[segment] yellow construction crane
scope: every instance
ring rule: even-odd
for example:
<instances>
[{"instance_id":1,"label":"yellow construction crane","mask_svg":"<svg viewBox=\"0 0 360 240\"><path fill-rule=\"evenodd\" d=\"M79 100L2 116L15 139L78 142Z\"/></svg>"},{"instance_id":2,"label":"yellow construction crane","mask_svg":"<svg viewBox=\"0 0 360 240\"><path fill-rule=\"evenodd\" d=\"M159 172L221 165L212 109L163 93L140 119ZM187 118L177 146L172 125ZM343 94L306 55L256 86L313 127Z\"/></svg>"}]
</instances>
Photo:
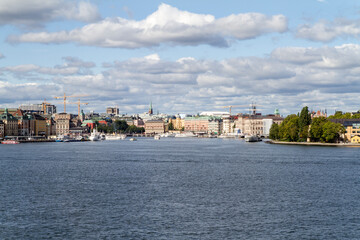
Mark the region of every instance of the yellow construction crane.
<instances>
[{"instance_id":1,"label":"yellow construction crane","mask_svg":"<svg viewBox=\"0 0 360 240\"><path fill-rule=\"evenodd\" d=\"M78 106L78 118L80 121L80 116L81 110L80 106L83 105L87 105L90 103L81 103L79 98L77 102L68 102L68 104L77 104Z\"/></svg>"},{"instance_id":2,"label":"yellow construction crane","mask_svg":"<svg viewBox=\"0 0 360 240\"><path fill-rule=\"evenodd\" d=\"M64 113L66 113L66 102L67 98L76 97L81 97L88 96L87 94L79 95L75 95L67 96L64 92L64 96L58 97L53 97L56 99L63 99L64 103Z\"/></svg>"},{"instance_id":3,"label":"yellow construction crane","mask_svg":"<svg viewBox=\"0 0 360 240\"><path fill-rule=\"evenodd\" d=\"M231 117L231 109L234 107L248 107L248 105L230 105L228 106L224 106L221 108L229 108L229 113Z\"/></svg>"},{"instance_id":4,"label":"yellow construction crane","mask_svg":"<svg viewBox=\"0 0 360 240\"><path fill-rule=\"evenodd\" d=\"M46 111L46 106L52 104L45 101L47 100L45 98L42 104L42 110L44 113L45 115Z\"/></svg>"}]
</instances>

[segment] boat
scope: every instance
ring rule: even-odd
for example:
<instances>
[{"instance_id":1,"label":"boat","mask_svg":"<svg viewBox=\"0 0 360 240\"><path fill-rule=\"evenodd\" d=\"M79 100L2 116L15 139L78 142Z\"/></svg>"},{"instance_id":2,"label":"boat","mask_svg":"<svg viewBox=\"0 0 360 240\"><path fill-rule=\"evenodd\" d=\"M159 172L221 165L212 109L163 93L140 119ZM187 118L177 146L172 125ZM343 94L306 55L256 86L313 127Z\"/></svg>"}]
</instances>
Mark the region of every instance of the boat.
<instances>
[{"instance_id":1,"label":"boat","mask_svg":"<svg viewBox=\"0 0 360 240\"><path fill-rule=\"evenodd\" d=\"M101 134L100 136L100 140L106 140L106 135L105 134Z\"/></svg>"},{"instance_id":2,"label":"boat","mask_svg":"<svg viewBox=\"0 0 360 240\"><path fill-rule=\"evenodd\" d=\"M126 139L127 135L126 134L122 134L121 136L120 134L120 139L122 140Z\"/></svg>"},{"instance_id":3,"label":"boat","mask_svg":"<svg viewBox=\"0 0 360 240\"><path fill-rule=\"evenodd\" d=\"M257 136L255 135L248 135L246 136L245 137L245 141L248 142L258 142L262 140Z\"/></svg>"},{"instance_id":4,"label":"boat","mask_svg":"<svg viewBox=\"0 0 360 240\"><path fill-rule=\"evenodd\" d=\"M99 141L100 139L100 133L95 129L94 128L89 138L91 141Z\"/></svg>"},{"instance_id":5,"label":"boat","mask_svg":"<svg viewBox=\"0 0 360 240\"><path fill-rule=\"evenodd\" d=\"M191 132L187 132L185 133L178 133L174 136L177 138L181 138L180 137L182 138L189 137L196 137L198 136Z\"/></svg>"},{"instance_id":6,"label":"boat","mask_svg":"<svg viewBox=\"0 0 360 240\"><path fill-rule=\"evenodd\" d=\"M175 134L173 133L167 133L169 132L161 134L160 133L160 137L175 137Z\"/></svg>"},{"instance_id":7,"label":"boat","mask_svg":"<svg viewBox=\"0 0 360 240\"><path fill-rule=\"evenodd\" d=\"M20 142L16 140L12 140L8 139L10 140L4 140L0 143L3 144L19 144Z\"/></svg>"},{"instance_id":8,"label":"boat","mask_svg":"<svg viewBox=\"0 0 360 240\"><path fill-rule=\"evenodd\" d=\"M105 139L108 140L121 140L121 136L117 135L105 135Z\"/></svg>"},{"instance_id":9,"label":"boat","mask_svg":"<svg viewBox=\"0 0 360 240\"><path fill-rule=\"evenodd\" d=\"M160 140L160 135L155 135L154 138L156 140Z\"/></svg>"},{"instance_id":10,"label":"boat","mask_svg":"<svg viewBox=\"0 0 360 240\"><path fill-rule=\"evenodd\" d=\"M135 138L130 138L129 141L137 141L137 139Z\"/></svg>"}]
</instances>

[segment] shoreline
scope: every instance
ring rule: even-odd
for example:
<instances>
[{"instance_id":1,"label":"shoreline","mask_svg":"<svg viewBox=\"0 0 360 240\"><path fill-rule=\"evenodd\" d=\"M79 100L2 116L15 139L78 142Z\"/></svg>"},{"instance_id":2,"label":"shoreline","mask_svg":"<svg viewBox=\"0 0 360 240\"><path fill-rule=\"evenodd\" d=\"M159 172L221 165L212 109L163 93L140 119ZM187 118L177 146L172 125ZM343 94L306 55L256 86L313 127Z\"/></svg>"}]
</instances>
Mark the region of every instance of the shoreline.
<instances>
[{"instance_id":1,"label":"shoreline","mask_svg":"<svg viewBox=\"0 0 360 240\"><path fill-rule=\"evenodd\" d=\"M312 142L287 142L270 140L265 142L271 144L290 145L294 145L309 146L322 146L339 147L360 147L360 144L344 143L330 143Z\"/></svg>"}]
</instances>

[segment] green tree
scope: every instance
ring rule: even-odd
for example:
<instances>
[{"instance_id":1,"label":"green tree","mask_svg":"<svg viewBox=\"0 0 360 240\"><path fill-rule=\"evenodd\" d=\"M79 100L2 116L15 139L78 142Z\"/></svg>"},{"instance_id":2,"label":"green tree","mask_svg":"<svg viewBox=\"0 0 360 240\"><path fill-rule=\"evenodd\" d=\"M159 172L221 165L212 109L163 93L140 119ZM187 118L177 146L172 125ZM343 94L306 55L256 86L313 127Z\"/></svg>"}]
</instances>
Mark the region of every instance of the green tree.
<instances>
[{"instance_id":1,"label":"green tree","mask_svg":"<svg viewBox=\"0 0 360 240\"><path fill-rule=\"evenodd\" d=\"M310 130L310 135L311 141L316 142L321 141L323 134L323 126L326 122L328 120L324 117L317 117L312 120L312 122Z\"/></svg>"},{"instance_id":2,"label":"green tree","mask_svg":"<svg viewBox=\"0 0 360 240\"><path fill-rule=\"evenodd\" d=\"M328 121L324 123L322 127L322 132L321 141L331 143L337 142L340 138L340 134L342 134L345 130L344 126L338 123L334 123L330 121Z\"/></svg>"},{"instance_id":3,"label":"green tree","mask_svg":"<svg viewBox=\"0 0 360 240\"><path fill-rule=\"evenodd\" d=\"M129 126L125 120L116 120L115 123L115 129L121 132L125 132L128 128Z\"/></svg>"},{"instance_id":4,"label":"green tree","mask_svg":"<svg viewBox=\"0 0 360 240\"><path fill-rule=\"evenodd\" d=\"M270 129L269 134L269 138L273 140L278 140L279 138L279 125L277 123L273 123Z\"/></svg>"},{"instance_id":5,"label":"green tree","mask_svg":"<svg viewBox=\"0 0 360 240\"><path fill-rule=\"evenodd\" d=\"M292 114L292 115L287 116L281 124L279 128L279 136L280 140L287 141L298 141L299 139L299 125L298 127L299 118L296 114Z\"/></svg>"},{"instance_id":6,"label":"green tree","mask_svg":"<svg viewBox=\"0 0 360 240\"><path fill-rule=\"evenodd\" d=\"M299 140L302 141L306 141L306 140L308 136L308 127L311 123L311 116L307 106L305 106L301 111L300 115L299 116Z\"/></svg>"},{"instance_id":7,"label":"green tree","mask_svg":"<svg viewBox=\"0 0 360 240\"><path fill-rule=\"evenodd\" d=\"M172 122L170 122L168 126L168 130L174 130L174 126Z\"/></svg>"},{"instance_id":8,"label":"green tree","mask_svg":"<svg viewBox=\"0 0 360 240\"><path fill-rule=\"evenodd\" d=\"M130 125L126 130L126 132L131 133L142 133L146 130L142 127L139 127L141 128L134 126L136 125Z\"/></svg>"}]
</instances>

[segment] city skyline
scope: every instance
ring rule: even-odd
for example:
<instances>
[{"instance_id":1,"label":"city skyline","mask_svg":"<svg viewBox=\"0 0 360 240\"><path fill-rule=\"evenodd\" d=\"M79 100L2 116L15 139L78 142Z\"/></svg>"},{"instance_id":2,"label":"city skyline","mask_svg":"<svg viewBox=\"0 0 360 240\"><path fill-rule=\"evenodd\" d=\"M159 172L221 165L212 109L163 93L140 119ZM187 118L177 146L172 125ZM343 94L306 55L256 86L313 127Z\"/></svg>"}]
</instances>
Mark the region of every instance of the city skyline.
<instances>
[{"instance_id":1,"label":"city skyline","mask_svg":"<svg viewBox=\"0 0 360 240\"><path fill-rule=\"evenodd\" d=\"M330 114L335 110L358 111L357 103L360 99L358 92L360 87L359 76L360 45L357 40L360 30L360 3L356 1L307 0L295 5L287 1L234 1L226 0L222 2L208 1L71 1L64 0L33 1L0 1L0 35L2 44L0 48L0 107L16 107L22 104L48 102L57 105L60 113L63 103L54 99L55 96L85 94L90 95L80 100L90 104L82 107L86 111L102 112L107 107L118 106L122 114L147 112L151 100L159 112L172 114L181 113L195 113L205 111L227 111L221 106L234 105L249 105L253 102L263 105L263 113L272 113L276 107L284 115L300 111L304 105L314 110L327 109ZM69 105L69 112L77 113L77 105Z\"/></svg>"}]
</instances>

